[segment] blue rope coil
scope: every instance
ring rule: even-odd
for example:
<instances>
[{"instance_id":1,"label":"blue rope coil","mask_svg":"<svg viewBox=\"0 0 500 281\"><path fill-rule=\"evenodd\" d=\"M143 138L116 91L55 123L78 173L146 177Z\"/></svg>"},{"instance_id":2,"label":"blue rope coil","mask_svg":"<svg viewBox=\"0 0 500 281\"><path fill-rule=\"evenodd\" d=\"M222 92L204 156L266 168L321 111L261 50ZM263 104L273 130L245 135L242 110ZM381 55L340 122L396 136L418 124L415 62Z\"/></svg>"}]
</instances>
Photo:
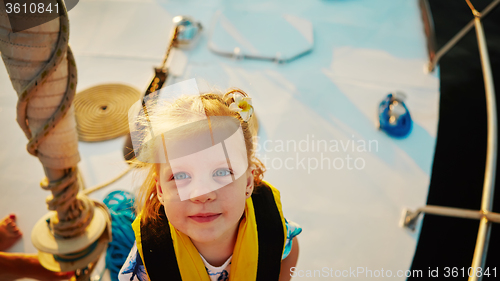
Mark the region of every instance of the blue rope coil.
<instances>
[{"instance_id":1,"label":"blue rope coil","mask_svg":"<svg viewBox=\"0 0 500 281\"><path fill-rule=\"evenodd\" d=\"M126 260L135 240L134 232L131 225L135 218L136 218L134 205L135 199L134 195L130 192L118 190L119 191L114 191L107 195L103 202L109 209L112 221L112 242L109 243L106 258L106 266L110 271L111 280L118 281L118 275L121 268Z\"/></svg>"}]
</instances>

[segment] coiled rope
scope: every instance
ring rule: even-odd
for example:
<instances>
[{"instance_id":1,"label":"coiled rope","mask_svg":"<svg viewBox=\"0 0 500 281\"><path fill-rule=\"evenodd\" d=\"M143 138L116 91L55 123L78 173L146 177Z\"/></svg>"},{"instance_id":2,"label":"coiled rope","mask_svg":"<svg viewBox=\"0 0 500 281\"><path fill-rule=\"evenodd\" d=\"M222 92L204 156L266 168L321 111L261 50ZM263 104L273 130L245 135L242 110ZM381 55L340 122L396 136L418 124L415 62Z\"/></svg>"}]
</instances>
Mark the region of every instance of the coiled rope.
<instances>
[{"instance_id":1,"label":"coiled rope","mask_svg":"<svg viewBox=\"0 0 500 281\"><path fill-rule=\"evenodd\" d=\"M94 142L112 139L129 133L128 114L128 110L141 96L140 91L133 87L121 84L106 84L89 88L77 94L75 98L75 113L76 117L78 134L81 141ZM88 189L83 190L84 195L88 195L109 185L120 179L133 169L136 166L132 163L128 168L111 180Z\"/></svg>"},{"instance_id":2,"label":"coiled rope","mask_svg":"<svg viewBox=\"0 0 500 281\"><path fill-rule=\"evenodd\" d=\"M76 168L72 168L69 173L60 180L49 182L45 177L41 183L41 187L46 190L50 190L52 193L46 200L49 210L57 211L58 216L58 220L50 219L49 223L56 237L69 238L77 236L83 233L92 220L94 213L94 204L88 197L81 193L78 193L79 189L77 178ZM61 214L65 215L61 220Z\"/></svg>"},{"instance_id":3,"label":"coiled rope","mask_svg":"<svg viewBox=\"0 0 500 281\"><path fill-rule=\"evenodd\" d=\"M71 49L68 45L69 33L69 21L64 1L58 0L60 11L59 20L54 20L24 31L13 33L10 27L7 15L4 9L0 9L0 51L13 85L18 95L17 112L17 121L28 139L27 149L29 153L39 158L48 176L52 170L65 175L60 179L43 179L41 183L42 188L51 191L52 195L47 198L48 208L57 212L57 217L51 218L50 225L55 237L69 238L75 237L83 233L92 220L94 211L93 202L83 194L78 194L79 188L77 177L76 165L79 160L78 147L73 110L71 104L74 99L77 81L76 63ZM4 6L3 0L0 0L0 7Z\"/></svg>"},{"instance_id":4,"label":"coiled rope","mask_svg":"<svg viewBox=\"0 0 500 281\"><path fill-rule=\"evenodd\" d=\"M99 85L85 90L77 94L75 100L75 113L76 117L78 134L81 141L94 142L112 139L129 133L128 114L128 110L140 97L140 91L132 87L120 84L107 84L105 85Z\"/></svg>"},{"instance_id":5,"label":"coiled rope","mask_svg":"<svg viewBox=\"0 0 500 281\"><path fill-rule=\"evenodd\" d=\"M135 218L135 211L134 206L135 198L130 192L117 190L119 191L114 191L107 195L103 202L108 208L110 212L112 220L112 241L108 245L106 260L106 266L110 271L110 276L113 281L118 281L118 275L121 268L126 260L135 240L135 236L131 225Z\"/></svg>"}]
</instances>

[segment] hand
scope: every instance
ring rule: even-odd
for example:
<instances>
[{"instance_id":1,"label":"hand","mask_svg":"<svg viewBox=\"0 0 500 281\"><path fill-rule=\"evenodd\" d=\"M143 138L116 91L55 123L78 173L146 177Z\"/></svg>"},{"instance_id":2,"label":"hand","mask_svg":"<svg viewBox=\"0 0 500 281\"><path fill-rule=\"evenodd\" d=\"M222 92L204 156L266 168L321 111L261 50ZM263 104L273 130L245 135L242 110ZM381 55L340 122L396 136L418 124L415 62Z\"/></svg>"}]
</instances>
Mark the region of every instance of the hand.
<instances>
[{"instance_id":1,"label":"hand","mask_svg":"<svg viewBox=\"0 0 500 281\"><path fill-rule=\"evenodd\" d=\"M8 281L20 278L30 278L42 281L63 280L68 280L75 274L72 272L53 272L46 269L39 262L37 254L11 253L6 253L0 252L0 281Z\"/></svg>"}]
</instances>

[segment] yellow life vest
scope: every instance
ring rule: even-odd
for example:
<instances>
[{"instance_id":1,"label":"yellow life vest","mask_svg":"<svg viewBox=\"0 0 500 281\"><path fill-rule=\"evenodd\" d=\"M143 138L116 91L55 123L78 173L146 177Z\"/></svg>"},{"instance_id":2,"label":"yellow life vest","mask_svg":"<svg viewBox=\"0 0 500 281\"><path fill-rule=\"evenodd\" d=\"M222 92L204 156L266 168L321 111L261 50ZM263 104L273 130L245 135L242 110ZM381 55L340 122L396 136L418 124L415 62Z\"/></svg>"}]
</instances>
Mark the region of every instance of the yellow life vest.
<instances>
[{"instance_id":1,"label":"yellow life vest","mask_svg":"<svg viewBox=\"0 0 500 281\"><path fill-rule=\"evenodd\" d=\"M229 281L278 280L280 275L281 259L285 247L287 231L281 203L279 191L266 181L262 181L250 198L246 200L244 215L240 223L236 242L233 252ZM160 219L156 222L143 225L140 213L132 224L135 233L138 251L141 257L150 281L164 280L167 275L169 280L180 281L211 281L200 255L188 236L174 228L168 221L162 205L160 212Z\"/></svg>"}]
</instances>

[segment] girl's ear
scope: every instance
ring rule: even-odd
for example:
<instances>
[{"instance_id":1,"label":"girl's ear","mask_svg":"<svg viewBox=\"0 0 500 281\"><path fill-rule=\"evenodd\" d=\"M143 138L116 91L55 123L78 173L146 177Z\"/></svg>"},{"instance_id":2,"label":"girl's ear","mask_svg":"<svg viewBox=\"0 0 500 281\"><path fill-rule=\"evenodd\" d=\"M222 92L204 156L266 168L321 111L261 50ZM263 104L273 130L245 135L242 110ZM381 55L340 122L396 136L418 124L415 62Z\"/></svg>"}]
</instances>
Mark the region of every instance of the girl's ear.
<instances>
[{"instance_id":1,"label":"girl's ear","mask_svg":"<svg viewBox=\"0 0 500 281\"><path fill-rule=\"evenodd\" d=\"M248 169L246 174L247 178L246 191L246 198L247 198L251 197L254 187L254 176L253 178L254 170L256 169L251 168L249 169Z\"/></svg>"},{"instance_id":2,"label":"girl's ear","mask_svg":"<svg viewBox=\"0 0 500 281\"><path fill-rule=\"evenodd\" d=\"M158 176L155 176L155 177L156 191L158 199L161 202L163 202L163 194L159 180L160 180Z\"/></svg>"}]
</instances>

